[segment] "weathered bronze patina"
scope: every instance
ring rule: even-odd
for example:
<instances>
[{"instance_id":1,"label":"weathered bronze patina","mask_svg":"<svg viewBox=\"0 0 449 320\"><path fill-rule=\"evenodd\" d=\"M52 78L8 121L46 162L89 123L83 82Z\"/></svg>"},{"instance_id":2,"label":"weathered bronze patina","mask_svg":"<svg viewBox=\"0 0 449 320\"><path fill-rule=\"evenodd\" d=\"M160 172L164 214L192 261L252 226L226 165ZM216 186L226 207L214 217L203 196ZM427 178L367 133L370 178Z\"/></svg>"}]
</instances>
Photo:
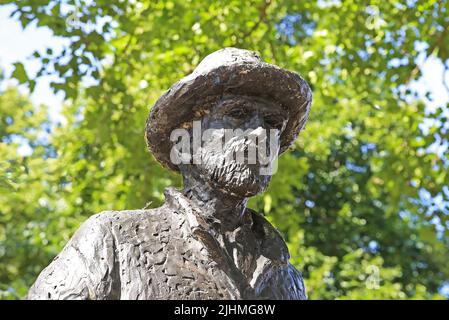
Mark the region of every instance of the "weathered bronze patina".
<instances>
[{"instance_id":1,"label":"weathered bronze patina","mask_svg":"<svg viewBox=\"0 0 449 320\"><path fill-rule=\"evenodd\" d=\"M102 212L92 216L82 225L62 251L40 275L28 293L27 299L307 299L301 274L289 262L289 252L281 236L262 215L246 207L247 199L265 190L272 176L259 174L260 164L239 163L226 157L226 153L242 147L239 139L232 140L224 146L225 156L217 155L211 145L206 142L199 151L205 160L198 164L185 163L176 165L169 159L173 144L169 139L172 130L183 127L191 131L191 120L201 121L202 130L227 128L248 130L276 129L279 147L275 154L283 153L295 139L307 120L311 102L310 87L296 74L265 63L254 52L233 48L225 48L206 57L193 73L173 85L156 103L147 121L146 134L147 144L154 155L162 164L181 173L184 180L184 189L180 191L170 188L165 190L165 204L157 209Z\"/></svg>"}]
</instances>

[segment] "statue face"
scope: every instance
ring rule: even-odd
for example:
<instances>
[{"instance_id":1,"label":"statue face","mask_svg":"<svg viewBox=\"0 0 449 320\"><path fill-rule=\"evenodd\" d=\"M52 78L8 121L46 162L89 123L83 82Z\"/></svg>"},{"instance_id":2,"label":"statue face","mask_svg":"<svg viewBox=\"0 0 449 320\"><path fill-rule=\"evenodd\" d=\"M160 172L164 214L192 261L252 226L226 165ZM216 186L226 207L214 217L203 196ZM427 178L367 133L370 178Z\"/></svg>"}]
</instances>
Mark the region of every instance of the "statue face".
<instances>
[{"instance_id":1,"label":"statue face","mask_svg":"<svg viewBox=\"0 0 449 320\"><path fill-rule=\"evenodd\" d=\"M199 151L202 160L199 164L195 164L191 170L194 170L213 186L228 193L243 197L253 196L265 190L270 182L273 171L274 162L279 153L280 137L287 123L287 114L279 105L259 98L240 96L229 96L224 98L201 119L202 147Z\"/></svg>"}]
</instances>

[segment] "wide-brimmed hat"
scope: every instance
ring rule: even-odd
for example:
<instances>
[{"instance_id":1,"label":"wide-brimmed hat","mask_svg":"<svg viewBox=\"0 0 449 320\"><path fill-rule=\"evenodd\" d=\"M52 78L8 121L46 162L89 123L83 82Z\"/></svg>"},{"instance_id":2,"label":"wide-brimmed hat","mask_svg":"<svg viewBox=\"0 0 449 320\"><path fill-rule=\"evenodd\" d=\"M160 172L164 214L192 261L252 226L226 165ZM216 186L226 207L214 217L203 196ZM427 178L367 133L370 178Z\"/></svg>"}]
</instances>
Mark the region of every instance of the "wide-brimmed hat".
<instances>
[{"instance_id":1,"label":"wide-brimmed hat","mask_svg":"<svg viewBox=\"0 0 449 320\"><path fill-rule=\"evenodd\" d=\"M170 135L173 130L181 127L184 123L200 118L208 108L212 107L221 97L234 94L259 97L275 102L288 111L288 121L286 127L281 136L280 147L280 153L284 152L294 141L304 126L309 114L312 98L312 93L308 84L297 73L280 68L274 65L263 62L255 52L234 48L224 48L209 55L198 65L194 71L171 86L157 101L150 112L146 125L146 136L147 146L159 162L173 170L180 170L170 160L170 152L172 145Z\"/></svg>"}]
</instances>

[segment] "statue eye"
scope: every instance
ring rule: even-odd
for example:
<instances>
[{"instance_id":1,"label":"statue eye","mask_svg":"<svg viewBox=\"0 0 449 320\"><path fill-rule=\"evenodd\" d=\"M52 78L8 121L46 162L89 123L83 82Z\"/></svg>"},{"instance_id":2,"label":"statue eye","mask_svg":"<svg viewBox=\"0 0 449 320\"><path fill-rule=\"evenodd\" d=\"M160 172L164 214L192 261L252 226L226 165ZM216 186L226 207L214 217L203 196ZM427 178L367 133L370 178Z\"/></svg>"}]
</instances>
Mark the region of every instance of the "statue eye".
<instances>
[{"instance_id":1,"label":"statue eye","mask_svg":"<svg viewBox=\"0 0 449 320\"><path fill-rule=\"evenodd\" d=\"M265 123L269 128L281 130L283 126L283 118L278 116L272 115L269 116L265 117L264 121Z\"/></svg>"}]
</instances>

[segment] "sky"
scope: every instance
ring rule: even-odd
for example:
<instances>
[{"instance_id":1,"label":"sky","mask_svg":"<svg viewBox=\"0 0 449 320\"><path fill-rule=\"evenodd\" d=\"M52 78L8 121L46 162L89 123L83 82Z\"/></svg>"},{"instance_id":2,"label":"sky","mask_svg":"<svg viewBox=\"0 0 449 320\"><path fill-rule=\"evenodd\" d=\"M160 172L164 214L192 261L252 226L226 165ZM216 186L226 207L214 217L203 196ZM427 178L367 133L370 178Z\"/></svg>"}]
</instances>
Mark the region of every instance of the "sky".
<instances>
[{"instance_id":1,"label":"sky","mask_svg":"<svg viewBox=\"0 0 449 320\"><path fill-rule=\"evenodd\" d=\"M21 24L14 19L9 17L14 8L12 5L0 6L0 69L3 70L6 79L9 78L14 69L13 63L21 61L24 65L28 74L32 76L39 70L40 64L36 58L30 58L35 50L43 52L49 47L55 50L62 50L63 46L68 44L68 41L59 37L54 37L50 28L30 26L23 30ZM35 105L44 104L49 107L49 116L51 120L58 121L62 120L60 112L63 101L63 94L55 95L50 87L50 82L56 80L56 77L46 76L41 78L37 81L35 90L31 96L31 100ZM9 85L16 85L19 83L15 80L7 80L2 85L2 89ZM28 92L27 88L21 86L21 91Z\"/></svg>"}]
</instances>

